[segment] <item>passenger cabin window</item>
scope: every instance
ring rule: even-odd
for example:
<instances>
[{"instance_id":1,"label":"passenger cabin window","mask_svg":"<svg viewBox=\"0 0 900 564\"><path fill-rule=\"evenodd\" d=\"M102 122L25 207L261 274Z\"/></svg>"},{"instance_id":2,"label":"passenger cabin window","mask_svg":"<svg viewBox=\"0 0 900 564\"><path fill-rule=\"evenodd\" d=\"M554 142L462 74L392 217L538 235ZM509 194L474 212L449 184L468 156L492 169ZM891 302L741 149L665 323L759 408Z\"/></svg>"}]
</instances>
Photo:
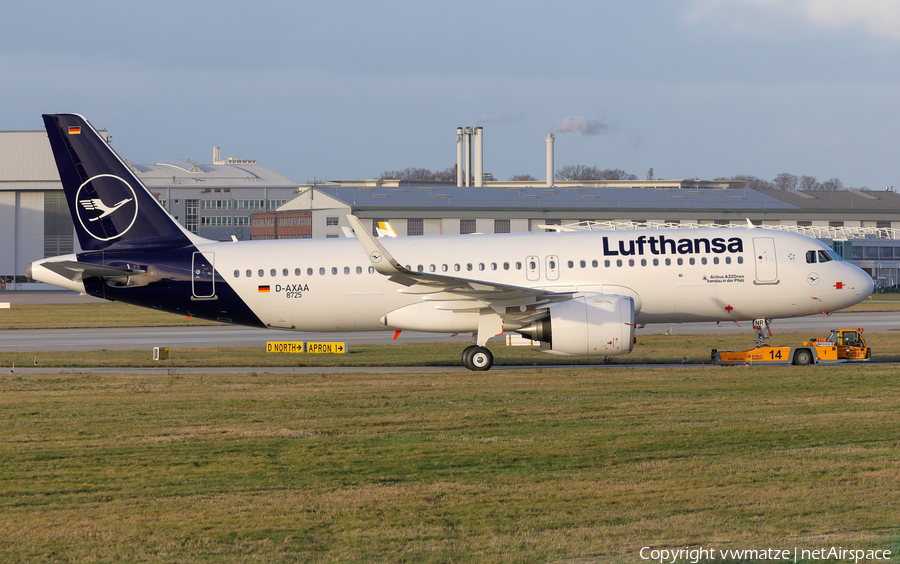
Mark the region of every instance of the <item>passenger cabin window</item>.
<instances>
[{"instance_id":1,"label":"passenger cabin window","mask_svg":"<svg viewBox=\"0 0 900 564\"><path fill-rule=\"evenodd\" d=\"M264 277L264 271L263 269L259 269L258 272L258 276L260 277Z\"/></svg>"},{"instance_id":2,"label":"passenger cabin window","mask_svg":"<svg viewBox=\"0 0 900 564\"><path fill-rule=\"evenodd\" d=\"M234 276L235 278L239 278L240 276L240 272L239 270L235 270L234 272Z\"/></svg>"},{"instance_id":3,"label":"passenger cabin window","mask_svg":"<svg viewBox=\"0 0 900 564\"><path fill-rule=\"evenodd\" d=\"M325 275L326 271L324 267L320 267L319 270L319 275Z\"/></svg>"},{"instance_id":4,"label":"passenger cabin window","mask_svg":"<svg viewBox=\"0 0 900 564\"><path fill-rule=\"evenodd\" d=\"M283 276L287 277L289 274L289 272L287 268L284 268L282 272Z\"/></svg>"},{"instance_id":5,"label":"passenger cabin window","mask_svg":"<svg viewBox=\"0 0 900 564\"><path fill-rule=\"evenodd\" d=\"M295 268L294 273L295 276L301 276L301 269L299 268Z\"/></svg>"},{"instance_id":6,"label":"passenger cabin window","mask_svg":"<svg viewBox=\"0 0 900 564\"><path fill-rule=\"evenodd\" d=\"M361 266L357 266L356 269L356 273L357 275L362 274L362 268Z\"/></svg>"},{"instance_id":7,"label":"passenger cabin window","mask_svg":"<svg viewBox=\"0 0 900 564\"><path fill-rule=\"evenodd\" d=\"M312 276L313 274L313 268L309 267L311 268L307 268L307 274L308 276Z\"/></svg>"},{"instance_id":8,"label":"passenger cabin window","mask_svg":"<svg viewBox=\"0 0 900 564\"><path fill-rule=\"evenodd\" d=\"M273 277L277 276L276 275L276 270L274 269L270 269L270 275Z\"/></svg>"},{"instance_id":9,"label":"passenger cabin window","mask_svg":"<svg viewBox=\"0 0 900 564\"><path fill-rule=\"evenodd\" d=\"M245 273L248 278L252 277L252 271L248 269Z\"/></svg>"},{"instance_id":10,"label":"passenger cabin window","mask_svg":"<svg viewBox=\"0 0 900 564\"><path fill-rule=\"evenodd\" d=\"M349 275L350 273L350 268L345 266L343 269L343 272L345 275Z\"/></svg>"}]
</instances>

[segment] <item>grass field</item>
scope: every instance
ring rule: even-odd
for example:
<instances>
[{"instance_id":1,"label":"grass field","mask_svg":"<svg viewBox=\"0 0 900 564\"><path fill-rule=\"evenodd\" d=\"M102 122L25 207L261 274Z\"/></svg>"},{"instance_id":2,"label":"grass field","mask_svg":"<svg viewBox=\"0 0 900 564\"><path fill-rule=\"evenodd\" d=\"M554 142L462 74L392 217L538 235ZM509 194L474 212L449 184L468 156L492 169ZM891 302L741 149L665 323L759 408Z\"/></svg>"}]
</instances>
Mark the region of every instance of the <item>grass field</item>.
<instances>
[{"instance_id":1,"label":"grass field","mask_svg":"<svg viewBox=\"0 0 900 564\"><path fill-rule=\"evenodd\" d=\"M814 368L572 369L495 373L275 376L262 374L169 376L77 375L20 375L0 379L0 556L3 561L86 562L346 562L640 562L640 547L795 548L899 548L900 504L896 503L900 385L894 367L847 366Z\"/></svg>"},{"instance_id":2,"label":"grass field","mask_svg":"<svg viewBox=\"0 0 900 564\"><path fill-rule=\"evenodd\" d=\"M172 360L153 362L148 351L0 353L0 365L75 366L173 366L169 374L0 374L0 562L642 562L640 548L826 549L835 547L900 551L899 460L900 378L893 366L683 368L680 361L707 362L710 349L748 348L751 336L643 335L632 354L611 360L629 367L541 369L539 365L602 359L561 359L522 348L492 347L498 364L537 365L535 370L479 373L266 375L265 366L392 366L459 365L460 344L353 346L347 355L267 355L263 349L172 349ZM166 325L203 323L116 303L93 318L83 306L23 306L0 313L0 322L32 327L119 324ZM898 334L865 334L875 361L900 361ZM253 366L246 374L179 374L178 367ZM809 336L776 334L770 344L794 344ZM673 363L672 368L650 369L644 363Z\"/></svg>"},{"instance_id":3,"label":"grass field","mask_svg":"<svg viewBox=\"0 0 900 564\"><path fill-rule=\"evenodd\" d=\"M210 349L170 348L170 359L163 361L153 361L151 350L46 351L34 353L0 352L0 367L28 367L37 362L38 366L81 367L221 367L358 366L460 366L460 352L467 341L462 337L459 343L352 345L347 354L267 354L264 345L254 348L224 348ZM743 350L753 346L751 335L647 335L640 337L632 353L607 359L610 364L681 364L683 360L692 364L709 362L711 348L722 350ZM489 345L495 357L495 366L524 365L540 366L566 364L601 364L605 359L598 357L557 357L524 347L508 347L500 343ZM900 362L900 334L892 333L863 334L868 344L873 350L873 361ZM784 334L769 339L771 345L796 345L813 335Z\"/></svg>"},{"instance_id":4,"label":"grass field","mask_svg":"<svg viewBox=\"0 0 900 564\"><path fill-rule=\"evenodd\" d=\"M188 326L193 325L220 325L215 322L205 321L132 305L112 302L84 304L14 304L11 309L0 310L0 330L15 329L72 328L126 327Z\"/></svg>"}]
</instances>

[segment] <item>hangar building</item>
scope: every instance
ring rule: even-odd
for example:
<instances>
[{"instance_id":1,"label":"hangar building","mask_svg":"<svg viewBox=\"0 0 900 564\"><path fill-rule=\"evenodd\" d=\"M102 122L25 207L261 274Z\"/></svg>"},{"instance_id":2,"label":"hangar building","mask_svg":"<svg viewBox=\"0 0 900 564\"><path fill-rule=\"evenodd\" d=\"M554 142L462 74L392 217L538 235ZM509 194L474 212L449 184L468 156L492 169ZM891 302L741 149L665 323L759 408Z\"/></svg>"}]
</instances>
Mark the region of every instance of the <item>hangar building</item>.
<instances>
[{"instance_id":1,"label":"hangar building","mask_svg":"<svg viewBox=\"0 0 900 564\"><path fill-rule=\"evenodd\" d=\"M251 238L251 215L273 210L297 196L297 184L286 177L251 160L218 158L218 150L214 149L213 164L199 164L189 160L166 159L150 166L125 161L168 211L189 230L207 238L221 240ZM0 247L0 289L25 282L25 268L33 260L80 251L46 133L46 131L0 131L0 236L4 242Z\"/></svg>"}]
</instances>

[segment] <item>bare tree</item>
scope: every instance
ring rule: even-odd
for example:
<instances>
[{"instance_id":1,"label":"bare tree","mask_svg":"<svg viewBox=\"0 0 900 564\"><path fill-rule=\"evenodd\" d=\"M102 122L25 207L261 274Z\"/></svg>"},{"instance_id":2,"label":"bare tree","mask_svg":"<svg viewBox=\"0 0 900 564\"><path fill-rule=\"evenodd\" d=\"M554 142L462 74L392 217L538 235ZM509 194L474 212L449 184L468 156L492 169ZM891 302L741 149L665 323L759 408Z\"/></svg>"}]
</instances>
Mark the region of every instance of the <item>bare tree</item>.
<instances>
[{"instance_id":1,"label":"bare tree","mask_svg":"<svg viewBox=\"0 0 900 564\"><path fill-rule=\"evenodd\" d=\"M456 180L456 164L451 167L440 171L432 171L426 168L409 167L401 171L386 171L381 174L380 180L391 179L395 179L412 181L421 180L434 180L449 181Z\"/></svg>"},{"instance_id":2,"label":"bare tree","mask_svg":"<svg viewBox=\"0 0 900 564\"><path fill-rule=\"evenodd\" d=\"M637 176L626 172L620 169L601 169L595 166L579 165L567 165L559 168L555 175L555 180L637 180Z\"/></svg>"},{"instance_id":3,"label":"bare tree","mask_svg":"<svg viewBox=\"0 0 900 564\"><path fill-rule=\"evenodd\" d=\"M771 189L775 189L774 185L770 182L751 175L736 175L727 180L744 182L744 187L748 189L758 190Z\"/></svg>"},{"instance_id":4,"label":"bare tree","mask_svg":"<svg viewBox=\"0 0 900 564\"><path fill-rule=\"evenodd\" d=\"M533 181L537 180L536 178L529 174L521 174L517 175L513 175L510 179L510 181Z\"/></svg>"},{"instance_id":5,"label":"bare tree","mask_svg":"<svg viewBox=\"0 0 900 564\"><path fill-rule=\"evenodd\" d=\"M799 180L798 176L788 173L780 173L772 181L776 189L783 190L793 190L797 187Z\"/></svg>"},{"instance_id":6,"label":"bare tree","mask_svg":"<svg viewBox=\"0 0 900 564\"><path fill-rule=\"evenodd\" d=\"M636 175L627 173L626 171L619 169L605 169L600 172L600 178L608 180L637 180L638 178Z\"/></svg>"},{"instance_id":7,"label":"bare tree","mask_svg":"<svg viewBox=\"0 0 900 564\"><path fill-rule=\"evenodd\" d=\"M575 165L566 165L556 170L555 179L560 180L582 180L595 179L599 178L599 171L596 167L592 167L584 165L577 164Z\"/></svg>"},{"instance_id":8,"label":"bare tree","mask_svg":"<svg viewBox=\"0 0 900 564\"><path fill-rule=\"evenodd\" d=\"M842 181L838 178L834 177L821 183L821 189L828 191L834 191L843 190L844 188Z\"/></svg>"},{"instance_id":9,"label":"bare tree","mask_svg":"<svg viewBox=\"0 0 900 564\"><path fill-rule=\"evenodd\" d=\"M805 175L800 177L798 185L798 190L821 190L820 184L814 176L809 176Z\"/></svg>"}]
</instances>

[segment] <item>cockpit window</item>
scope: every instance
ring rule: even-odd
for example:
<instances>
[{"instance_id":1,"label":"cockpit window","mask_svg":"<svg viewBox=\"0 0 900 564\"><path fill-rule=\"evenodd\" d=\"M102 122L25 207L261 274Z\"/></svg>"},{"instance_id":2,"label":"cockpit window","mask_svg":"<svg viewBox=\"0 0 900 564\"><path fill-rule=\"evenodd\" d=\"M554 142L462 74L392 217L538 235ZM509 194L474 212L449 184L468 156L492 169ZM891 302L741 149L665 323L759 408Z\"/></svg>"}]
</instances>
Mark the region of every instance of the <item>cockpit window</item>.
<instances>
[{"instance_id":1,"label":"cockpit window","mask_svg":"<svg viewBox=\"0 0 900 564\"><path fill-rule=\"evenodd\" d=\"M811 250L806 252L806 262L810 264L816 263L816 252L815 250Z\"/></svg>"},{"instance_id":2,"label":"cockpit window","mask_svg":"<svg viewBox=\"0 0 900 564\"><path fill-rule=\"evenodd\" d=\"M838 253L833 250L828 250L827 252L830 257L834 260L839 261L843 261L843 259Z\"/></svg>"},{"instance_id":3,"label":"cockpit window","mask_svg":"<svg viewBox=\"0 0 900 564\"><path fill-rule=\"evenodd\" d=\"M818 253L818 258L820 263L828 262L833 260L833 259L829 254L828 252L823 250L819 250Z\"/></svg>"}]
</instances>

